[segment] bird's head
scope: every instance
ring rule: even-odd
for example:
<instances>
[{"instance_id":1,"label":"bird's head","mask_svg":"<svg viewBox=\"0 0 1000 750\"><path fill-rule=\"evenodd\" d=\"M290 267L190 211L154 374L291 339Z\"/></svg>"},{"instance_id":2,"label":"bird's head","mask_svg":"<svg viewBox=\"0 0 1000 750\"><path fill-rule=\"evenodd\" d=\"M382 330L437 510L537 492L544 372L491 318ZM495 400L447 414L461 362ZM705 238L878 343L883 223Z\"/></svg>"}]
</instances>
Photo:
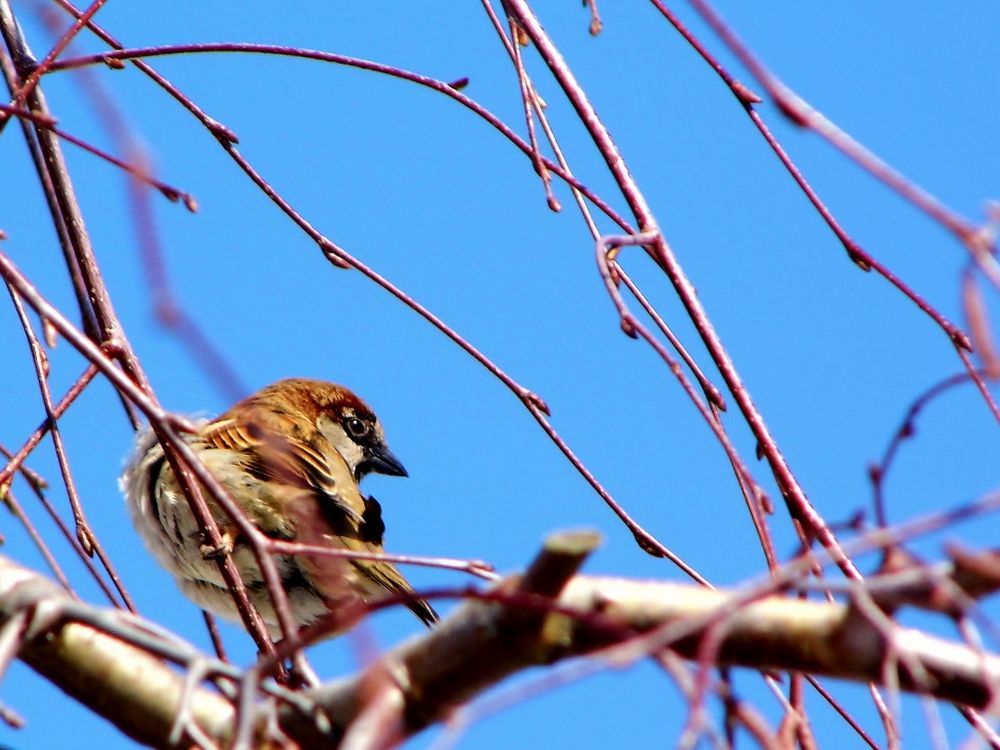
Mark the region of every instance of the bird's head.
<instances>
[{"instance_id":1,"label":"bird's head","mask_svg":"<svg viewBox=\"0 0 1000 750\"><path fill-rule=\"evenodd\" d=\"M406 469L389 448L380 422L368 405L347 388L324 381L296 378L279 381L259 392L272 410L287 410L287 414L305 420L304 431L308 434L313 429L340 453L358 481L371 472L394 476L408 476Z\"/></svg>"}]
</instances>

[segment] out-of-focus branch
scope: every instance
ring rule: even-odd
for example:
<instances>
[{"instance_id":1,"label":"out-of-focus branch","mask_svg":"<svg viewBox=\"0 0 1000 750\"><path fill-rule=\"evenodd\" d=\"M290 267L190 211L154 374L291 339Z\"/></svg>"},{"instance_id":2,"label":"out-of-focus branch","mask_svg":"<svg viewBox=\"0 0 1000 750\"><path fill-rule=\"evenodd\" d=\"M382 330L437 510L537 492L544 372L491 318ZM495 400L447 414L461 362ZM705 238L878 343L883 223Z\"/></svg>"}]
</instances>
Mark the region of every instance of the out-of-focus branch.
<instances>
[{"instance_id":1,"label":"out-of-focus branch","mask_svg":"<svg viewBox=\"0 0 1000 750\"><path fill-rule=\"evenodd\" d=\"M33 121L33 145L37 150L36 167L49 204L55 226L62 227L59 237L77 298L85 330L91 339L100 344L114 344L111 354L122 366L131 379L147 394L151 390L136 356L126 338L113 307L89 238L85 224L58 138L51 130ZM17 80L7 81L11 91L18 90L36 63L7 0L0 0L0 31L10 54ZM43 119L53 120L40 87L32 86L26 95L25 106ZM123 403L128 409L128 402L123 399Z\"/></svg>"},{"instance_id":2,"label":"out-of-focus branch","mask_svg":"<svg viewBox=\"0 0 1000 750\"><path fill-rule=\"evenodd\" d=\"M717 664L805 672L867 682L891 680L903 688L971 707L986 707L993 697L992 686L1000 683L1000 656L894 624L888 616L870 617L863 607L765 594L766 588L725 592L686 584L575 575L598 538L588 531L554 534L525 574L507 578L489 591L470 594L473 598L433 630L390 651L362 673L306 693L293 704L283 704L278 716L282 731L301 746L334 747L349 735L361 733L372 748L389 746L448 716L455 708L516 671L587 653L617 664L670 650L687 658L697 658L705 635L717 640ZM0 640L16 643L17 655L42 675L140 741L166 747L179 714L186 730L220 745L233 741L235 714L231 704L216 694L189 685L161 661L94 626L99 614L81 625L72 613L84 607L41 576L0 557ZM968 584L972 597L995 589L994 553L984 553L975 564L952 567L951 581ZM263 714L252 723L260 729L267 723ZM868 583L879 589L879 576Z\"/></svg>"},{"instance_id":3,"label":"out-of-focus branch","mask_svg":"<svg viewBox=\"0 0 1000 750\"><path fill-rule=\"evenodd\" d=\"M643 657L668 647L689 659L695 656L704 633L721 627L724 631L717 654L719 664L808 672L864 682L882 682L891 676L901 688L979 708L991 702L992 685L1000 684L1000 658L957 642L894 626L888 643L884 623L872 623L853 606L773 596L754 599L753 593L711 590L687 584L575 576L545 608L540 597L518 599L519 590L507 581L495 590L496 596L468 603L434 630L389 652L362 675L318 689L313 695L335 726L322 736L290 710L284 714L285 730L320 746L323 741L333 746L368 708L382 710L391 702L402 720L391 737L394 742L448 716L456 707L490 685L519 670L613 647L615 660ZM520 609L546 613L544 618L511 616ZM568 538L558 534L548 541L547 549L565 544ZM386 700L387 681L398 694L395 702ZM905 665L919 666L919 675L912 674Z\"/></svg>"},{"instance_id":4,"label":"out-of-focus branch","mask_svg":"<svg viewBox=\"0 0 1000 750\"><path fill-rule=\"evenodd\" d=\"M18 628L24 623L24 632L14 634L18 657L74 699L107 719L133 739L154 746L167 746L177 716L185 706L192 720L210 736L220 736L232 720L233 708L217 694L198 688L186 692L184 678L144 651L90 625L65 620L59 613L65 605L75 601L62 589L44 577L23 567L6 558L0 557L0 633L7 637L10 628Z\"/></svg>"}]
</instances>

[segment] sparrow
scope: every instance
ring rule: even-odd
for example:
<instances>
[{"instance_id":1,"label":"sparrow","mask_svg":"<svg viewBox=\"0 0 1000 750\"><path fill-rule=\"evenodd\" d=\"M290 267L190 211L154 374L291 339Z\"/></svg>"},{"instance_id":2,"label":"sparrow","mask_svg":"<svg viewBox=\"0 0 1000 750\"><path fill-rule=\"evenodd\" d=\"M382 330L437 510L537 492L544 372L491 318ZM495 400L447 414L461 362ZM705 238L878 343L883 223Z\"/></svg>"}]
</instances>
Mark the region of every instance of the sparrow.
<instances>
[{"instance_id":1,"label":"sparrow","mask_svg":"<svg viewBox=\"0 0 1000 750\"><path fill-rule=\"evenodd\" d=\"M279 381L244 399L212 421L199 421L197 433L184 436L190 447L254 525L270 538L330 548L381 553L385 528L378 501L362 494L358 483L369 473L407 477L405 468L387 446L382 426L368 405L343 386L317 380L296 378ZM229 620L239 620L235 602L214 559L223 551L208 545L155 435L149 430L140 434L120 481L135 526L157 560L173 575L182 591L202 608ZM396 567L388 562L302 554L273 556L295 623L301 628L338 609L414 590ZM203 491L207 505L222 534L224 550L230 553L252 602L274 636L280 632L270 594L252 550L227 514ZM434 609L423 599L410 599L407 605L428 627L438 619Z\"/></svg>"}]
</instances>

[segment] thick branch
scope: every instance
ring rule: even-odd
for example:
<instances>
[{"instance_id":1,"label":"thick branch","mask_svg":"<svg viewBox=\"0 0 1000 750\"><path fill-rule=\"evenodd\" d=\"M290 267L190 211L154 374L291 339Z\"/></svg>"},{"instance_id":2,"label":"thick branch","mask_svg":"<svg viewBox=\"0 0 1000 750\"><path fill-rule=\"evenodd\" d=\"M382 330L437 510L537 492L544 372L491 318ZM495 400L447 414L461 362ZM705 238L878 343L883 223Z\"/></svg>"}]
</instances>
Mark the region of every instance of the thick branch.
<instances>
[{"instance_id":1,"label":"thick branch","mask_svg":"<svg viewBox=\"0 0 1000 750\"><path fill-rule=\"evenodd\" d=\"M578 567L596 543L596 535L579 532L554 535L526 574L509 578L463 605L436 628L397 647L360 674L305 693L295 705L282 704L278 717L283 730L301 747L336 747L348 732L373 737L373 748L393 744L444 718L457 707L518 670L611 648L615 664L669 650L691 659L710 659L714 664L804 672L866 682L896 681L902 688L971 707L983 708L991 702L991 686L1000 684L1000 656L894 624L865 591L857 596L864 606L806 601L749 590L726 592L685 584L575 575ZM100 713L132 737L155 746L165 746L176 716L186 706L188 721L222 746L234 739L234 712L231 705L212 692L194 688L184 701L183 680L164 663L90 625L69 622L83 609L95 613L87 622L99 622L101 611L72 601L62 590L38 575L0 557L0 642L26 622L27 636L15 638L20 658L76 699ZM717 650L705 651L706 634ZM264 726L266 710L256 726ZM868 582L877 588L879 576Z\"/></svg>"},{"instance_id":2,"label":"thick branch","mask_svg":"<svg viewBox=\"0 0 1000 750\"><path fill-rule=\"evenodd\" d=\"M8 635L8 628L18 628L23 622L27 632L17 639L21 641L17 656L73 699L112 722L125 734L140 742L157 747L165 747L184 700L184 679L160 660L89 625L67 621L60 614L67 605L75 603L66 592L42 576L19 566L9 559L0 557L0 633ZM220 736L232 722L233 709L221 696L196 687L187 697L191 719L211 736ZM48 628L45 621L51 617L54 621Z\"/></svg>"},{"instance_id":3,"label":"thick branch","mask_svg":"<svg viewBox=\"0 0 1000 750\"><path fill-rule=\"evenodd\" d=\"M882 622L874 623L852 606L774 596L755 598L746 592L729 592L676 583L579 576L572 579L550 605L546 618L511 616L518 611L544 612L544 602L528 597L520 600L507 583L501 583L487 599L469 602L429 633L392 650L364 674L318 689L315 698L335 724L325 741L334 747L342 733L366 710L366 702L384 696L384 690L372 692L373 681L390 679L403 698L400 712L406 719L397 736L398 740L442 719L476 694L521 669L590 653L613 644L635 659L668 647L687 658L696 658L704 634L711 628L720 628L717 664L763 669L789 670L882 684L892 671L901 688L980 709L990 702L992 686L1000 684L1000 657L961 644ZM286 730L320 747L314 728L303 726L300 715L286 712Z\"/></svg>"}]
</instances>

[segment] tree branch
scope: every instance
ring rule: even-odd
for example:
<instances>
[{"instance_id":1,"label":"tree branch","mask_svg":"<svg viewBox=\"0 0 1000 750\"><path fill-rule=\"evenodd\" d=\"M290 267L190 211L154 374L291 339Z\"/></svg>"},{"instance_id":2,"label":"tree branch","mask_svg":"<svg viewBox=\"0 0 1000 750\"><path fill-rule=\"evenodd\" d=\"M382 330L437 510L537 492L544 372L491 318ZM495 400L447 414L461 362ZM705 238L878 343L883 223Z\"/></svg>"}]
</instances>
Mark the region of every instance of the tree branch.
<instances>
[{"instance_id":1,"label":"tree branch","mask_svg":"<svg viewBox=\"0 0 1000 750\"><path fill-rule=\"evenodd\" d=\"M598 541L596 533L568 532L553 535L525 574L508 577L489 590L478 592L436 628L393 649L359 675L327 684L279 705L277 716L281 731L299 745L320 748L363 744L367 747L388 747L448 716L455 708L518 670L590 654L618 664L670 650L688 659L713 658L712 665L803 672L865 682L894 683L904 689L978 709L989 705L1000 678L1000 656L898 625L874 603L897 578L909 587L906 577L875 576L847 604L809 601L769 593L768 585L725 592L686 584L576 575L579 567ZM105 611L78 603L41 576L0 557L0 641L27 621L16 639L19 657L46 678L114 723L129 736L155 746L166 746L178 715L186 716L185 728L224 746L234 738L235 712L231 703L213 692L190 686L137 639L133 645L99 630ZM256 703L254 724L262 732L275 704ZM949 581L965 580L975 566L952 566ZM996 559L987 552L978 567ZM715 648L704 649L707 637Z\"/></svg>"},{"instance_id":2,"label":"tree branch","mask_svg":"<svg viewBox=\"0 0 1000 750\"><path fill-rule=\"evenodd\" d=\"M0 555L0 633L8 635L8 629L28 621L17 637L17 656L37 672L77 701L110 721L128 736L140 742L158 747L166 747L177 717L184 708L208 736L220 736L232 722L233 708L217 694L199 688L186 692L184 677L138 647L124 642L92 625L76 622L72 611L88 606L78 604L62 589L44 577ZM89 608L98 613L113 616L118 612Z\"/></svg>"}]
</instances>

